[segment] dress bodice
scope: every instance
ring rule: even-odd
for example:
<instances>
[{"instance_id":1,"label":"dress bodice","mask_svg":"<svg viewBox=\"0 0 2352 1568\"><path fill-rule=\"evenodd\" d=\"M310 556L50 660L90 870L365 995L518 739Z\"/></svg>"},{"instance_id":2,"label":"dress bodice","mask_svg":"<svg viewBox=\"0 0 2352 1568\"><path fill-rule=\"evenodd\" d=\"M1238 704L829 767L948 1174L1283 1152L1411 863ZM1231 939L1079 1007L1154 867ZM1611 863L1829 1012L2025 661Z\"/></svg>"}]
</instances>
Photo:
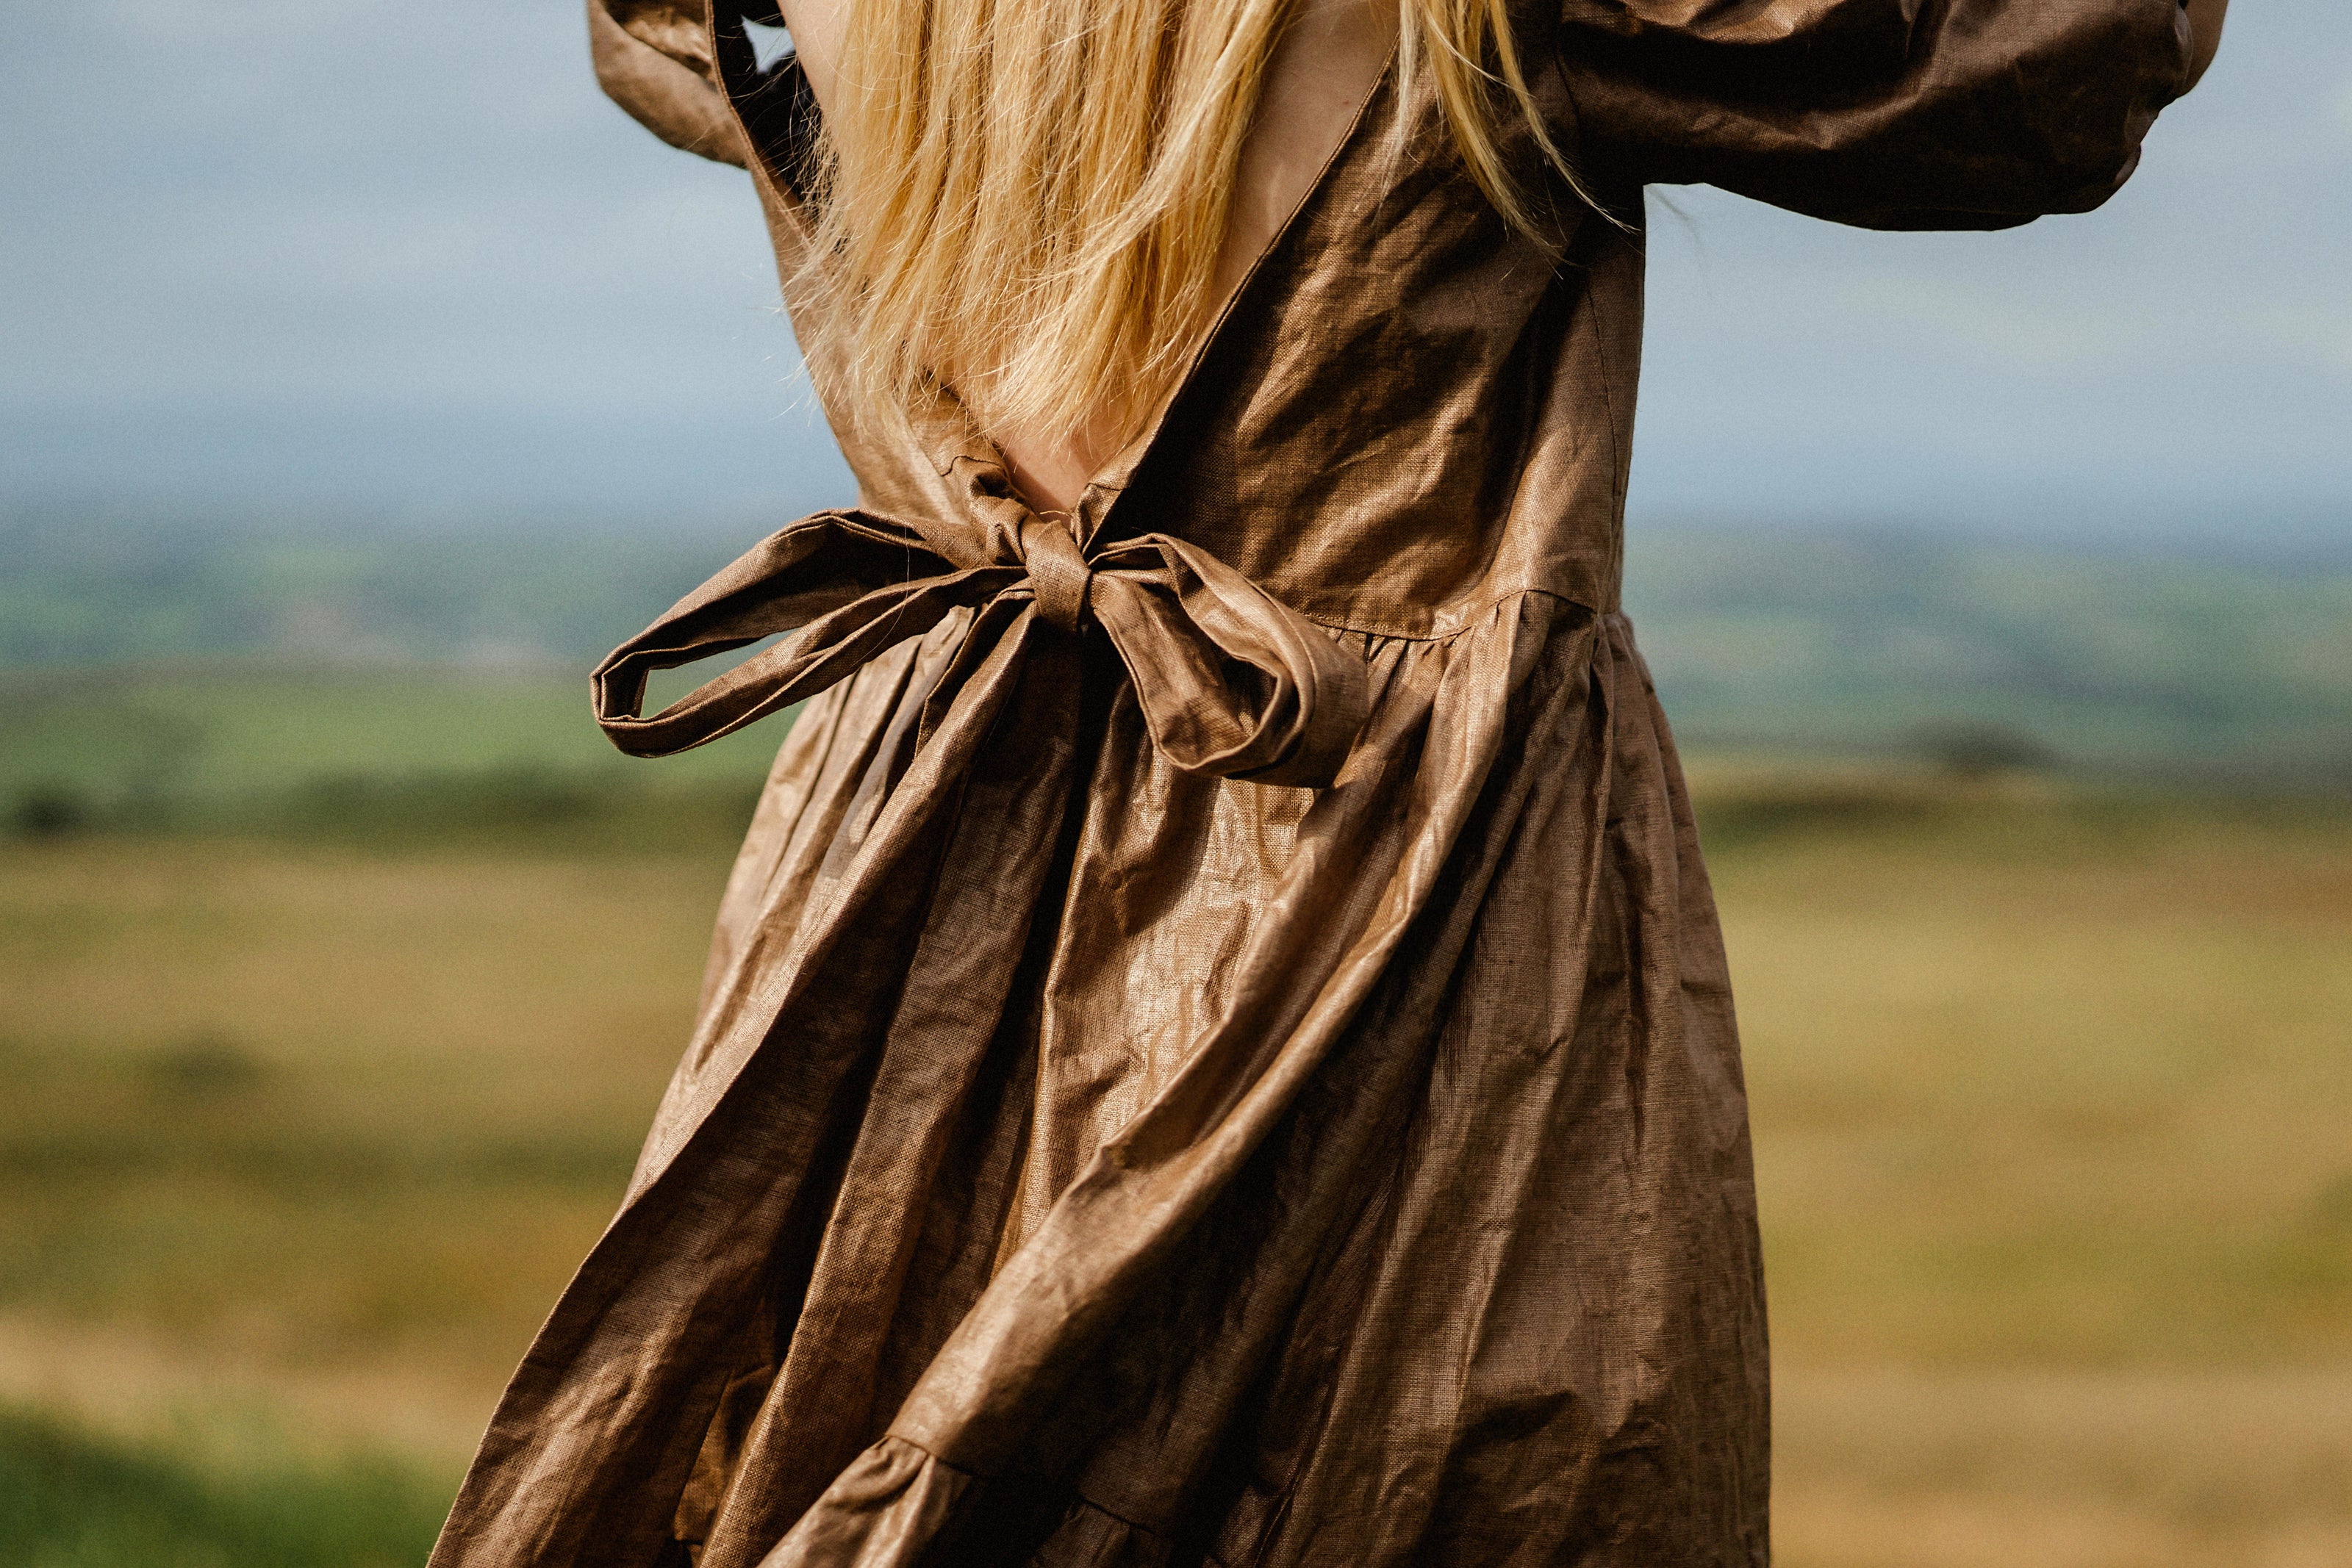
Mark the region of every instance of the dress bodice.
<instances>
[{"instance_id":1,"label":"dress bodice","mask_svg":"<svg viewBox=\"0 0 2352 1568\"><path fill-rule=\"evenodd\" d=\"M1299 206L1258 257L1158 420L1095 483L1075 520L1083 539L1162 534L1196 543L1309 619L1338 628L1412 637L1444 636L1506 596L1541 591L1600 612L1615 608L1641 345L1643 184L1703 181L1840 221L1883 227L1998 227L2099 204L2128 176L2153 116L2186 79L2189 38L2177 0L1556 0L1518 5L1515 26L1537 101L1592 203L1549 170L1525 123L1500 117L1506 155L1548 199L1549 233L1516 234L1489 207L1454 156L1440 111L1425 93L1397 136L1398 84L1384 75ZM677 0L592 6L616 97L669 139L752 166L768 202L793 312L808 342L817 301L792 285L807 261L794 183L814 128L814 102L790 56L761 71L736 18ZM969 530L1010 488L993 445L946 402L905 430L861 431L841 408L828 410L867 506L929 531Z\"/></svg>"}]
</instances>

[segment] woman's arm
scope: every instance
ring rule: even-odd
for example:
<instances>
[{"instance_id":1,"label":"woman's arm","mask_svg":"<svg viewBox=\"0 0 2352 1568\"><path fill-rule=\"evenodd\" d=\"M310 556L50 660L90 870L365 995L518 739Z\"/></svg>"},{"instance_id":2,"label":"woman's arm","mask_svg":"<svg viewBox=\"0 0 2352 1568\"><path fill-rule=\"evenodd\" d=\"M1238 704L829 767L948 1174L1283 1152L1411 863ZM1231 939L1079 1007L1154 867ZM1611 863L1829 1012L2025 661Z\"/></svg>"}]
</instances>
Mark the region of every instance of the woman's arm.
<instances>
[{"instance_id":1,"label":"woman's arm","mask_svg":"<svg viewBox=\"0 0 2352 1568\"><path fill-rule=\"evenodd\" d=\"M2189 85L2193 87L2213 60L2221 41L2229 0L2184 0L2192 32L2193 47Z\"/></svg>"},{"instance_id":2,"label":"woman's arm","mask_svg":"<svg viewBox=\"0 0 2352 1568\"><path fill-rule=\"evenodd\" d=\"M2215 40L2221 0L1561 0L1559 63L1567 74L1580 152L1589 168L1619 183L1708 183L1799 212L1877 229L1996 229L2053 213L2090 211L2110 197L2137 165L2141 139Z\"/></svg>"}]
</instances>

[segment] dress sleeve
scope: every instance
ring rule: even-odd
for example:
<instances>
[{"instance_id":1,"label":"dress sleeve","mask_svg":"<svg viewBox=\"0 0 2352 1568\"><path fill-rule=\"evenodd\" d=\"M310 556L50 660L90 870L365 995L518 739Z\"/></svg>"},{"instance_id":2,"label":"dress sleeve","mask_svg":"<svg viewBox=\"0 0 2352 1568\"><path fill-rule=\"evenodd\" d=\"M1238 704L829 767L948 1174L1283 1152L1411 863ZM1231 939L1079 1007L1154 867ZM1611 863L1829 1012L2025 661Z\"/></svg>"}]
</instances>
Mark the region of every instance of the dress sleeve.
<instances>
[{"instance_id":1,"label":"dress sleeve","mask_svg":"<svg viewBox=\"0 0 2352 1568\"><path fill-rule=\"evenodd\" d=\"M719 81L712 41L700 0L586 0L592 54L599 85L619 106L665 141L705 157L739 165L747 162L741 135Z\"/></svg>"},{"instance_id":2,"label":"dress sleeve","mask_svg":"<svg viewBox=\"0 0 2352 1568\"><path fill-rule=\"evenodd\" d=\"M1558 45L1577 120L1578 157L1627 183L1711 183L1795 211L1875 229L1997 228L2098 205L2129 177L2155 114L2186 87L2191 38L2179 0L1565 0Z\"/></svg>"}]
</instances>

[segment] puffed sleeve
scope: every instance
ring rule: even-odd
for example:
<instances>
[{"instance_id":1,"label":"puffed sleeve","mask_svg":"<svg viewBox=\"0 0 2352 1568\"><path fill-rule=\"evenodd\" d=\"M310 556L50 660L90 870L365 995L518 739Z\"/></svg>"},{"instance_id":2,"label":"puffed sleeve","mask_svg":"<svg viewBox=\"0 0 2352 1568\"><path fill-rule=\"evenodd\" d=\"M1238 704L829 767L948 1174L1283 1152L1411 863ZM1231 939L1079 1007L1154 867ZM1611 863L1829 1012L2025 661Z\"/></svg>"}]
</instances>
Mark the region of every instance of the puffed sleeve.
<instances>
[{"instance_id":1,"label":"puffed sleeve","mask_svg":"<svg viewBox=\"0 0 2352 1568\"><path fill-rule=\"evenodd\" d=\"M1709 183L1800 212L1875 229L1997 228L2098 205L2130 176L2155 114L2185 89L2191 38L2179 0L1564 0L1558 47L1574 111L1580 159L1628 183Z\"/></svg>"},{"instance_id":2,"label":"puffed sleeve","mask_svg":"<svg viewBox=\"0 0 2352 1568\"><path fill-rule=\"evenodd\" d=\"M592 52L598 81L608 96L637 120L670 144L705 157L739 165L747 162L741 135L720 87L702 0L586 0Z\"/></svg>"}]
</instances>

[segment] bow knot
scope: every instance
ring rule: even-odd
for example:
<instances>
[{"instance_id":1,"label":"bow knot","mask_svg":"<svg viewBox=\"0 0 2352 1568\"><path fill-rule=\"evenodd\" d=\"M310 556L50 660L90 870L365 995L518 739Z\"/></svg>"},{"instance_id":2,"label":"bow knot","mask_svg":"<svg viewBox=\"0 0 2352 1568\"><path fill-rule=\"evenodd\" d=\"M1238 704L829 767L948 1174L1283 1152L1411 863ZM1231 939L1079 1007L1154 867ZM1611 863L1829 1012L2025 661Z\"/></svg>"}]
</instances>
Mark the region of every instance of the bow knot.
<instances>
[{"instance_id":1,"label":"bow knot","mask_svg":"<svg viewBox=\"0 0 2352 1568\"><path fill-rule=\"evenodd\" d=\"M1156 750L1180 773L1319 788L1334 781L1368 711L1368 685L1361 658L1212 555L1183 540L1161 534L1118 539L1086 554L1064 522L1030 514L992 518L984 547L950 560L914 526L877 514L842 510L807 517L763 541L604 660L592 679L598 722L618 747L635 756L662 756L703 744L824 690L895 644L922 635L960 609L978 612L970 636L1021 639L1029 616L1070 633L1091 619L1124 664ZM781 634L791 633L656 715L640 716L647 674Z\"/></svg>"},{"instance_id":2,"label":"bow knot","mask_svg":"<svg viewBox=\"0 0 2352 1568\"><path fill-rule=\"evenodd\" d=\"M1032 514L1020 524L1018 539L1031 589L1040 615L1064 632L1076 633L1087 611L1092 571L1067 527L1057 518Z\"/></svg>"}]
</instances>

